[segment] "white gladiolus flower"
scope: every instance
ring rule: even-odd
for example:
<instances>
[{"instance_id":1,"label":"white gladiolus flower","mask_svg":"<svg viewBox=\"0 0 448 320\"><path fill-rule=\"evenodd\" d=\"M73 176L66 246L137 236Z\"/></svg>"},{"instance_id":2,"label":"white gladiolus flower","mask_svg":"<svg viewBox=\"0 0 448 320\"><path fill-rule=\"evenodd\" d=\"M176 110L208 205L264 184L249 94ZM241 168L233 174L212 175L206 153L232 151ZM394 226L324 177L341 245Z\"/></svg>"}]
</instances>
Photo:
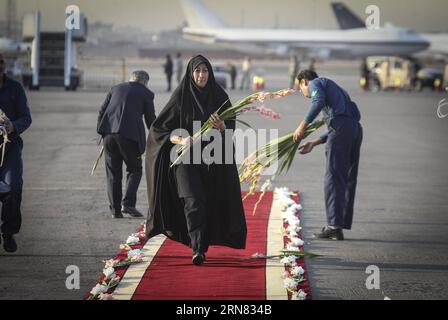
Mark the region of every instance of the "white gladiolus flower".
<instances>
[{"instance_id":1,"label":"white gladiolus flower","mask_svg":"<svg viewBox=\"0 0 448 320\"><path fill-rule=\"evenodd\" d=\"M301 266L296 266L292 268L291 268L290 272L295 276L302 275L306 272L305 271Z\"/></svg>"},{"instance_id":2,"label":"white gladiolus flower","mask_svg":"<svg viewBox=\"0 0 448 320\"><path fill-rule=\"evenodd\" d=\"M139 249L133 249L135 250L130 250L128 253L128 258L131 258L135 256L141 255L143 254L141 250Z\"/></svg>"},{"instance_id":3,"label":"white gladiolus flower","mask_svg":"<svg viewBox=\"0 0 448 320\"><path fill-rule=\"evenodd\" d=\"M286 248L287 251L298 251L296 252L300 251L299 248L290 243L289 242Z\"/></svg>"},{"instance_id":4,"label":"white gladiolus flower","mask_svg":"<svg viewBox=\"0 0 448 320\"><path fill-rule=\"evenodd\" d=\"M295 238L291 238L291 242L294 246L299 247L304 245L304 241L302 239L294 237Z\"/></svg>"},{"instance_id":5,"label":"white gladiolus flower","mask_svg":"<svg viewBox=\"0 0 448 320\"><path fill-rule=\"evenodd\" d=\"M299 219L296 217L287 217L289 218L285 219L288 224L294 226L300 226L300 219Z\"/></svg>"},{"instance_id":6,"label":"white gladiolus flower","mask_svg":"<svg viewBox=\"0 0 448 320\"><path fill-rule=\"evenodd\" d=\"M126 244L130 245L137 244L140 242L139 238L134 236L129 236L126 241Z\"/></svg>"},{"instance_id":7,"label":"white gladiolus flower","mask_svg":"<svg viewBox=\"0 0 448 320\"><path fill-rule=\"evenodd\" d=\"M292 231L288 233L288 235L290 238L294 238L299 236L299 235L296 231Z\"/></svg>"},{"instance_id":8,"label":"white gladiolus flower","mask_svg":"<svg viewBox=\"0 0 448 320\"><path fill-rule=\"evenodd\" d=\"M286 216L286 220L289 221L293 222L297 221L301 221L300 220L295 214L289 214Z\"/></svg>"},{"instance_id":9,"label":"white gladiolus flower","mask_svg":"<svg viewBox=\"0 0 448 320\"><path fill-rule=\"evenodd\" d=\"M285 218L292 217L298 218L298 216L295 210L294 210L290 208L289 208L282 214Z\"/></svg>"},{"instance_id":10,"label":"white gladiolus flower","mask_svg":"<svg viewBox=\"0 0 448 320\"><path fill-rule=\"evenodd\" d=\"M106 286L99 284L97 284L91 291L90 293L95 296L96 295L100 294L101 293L106 293L108 289Z\"/></svg>"},{"instance_id":11,"label":"white gladiolus flower","mask_svg":"<svg viewBox=\"0 0 448 320\"><path fill-rule=\"evenodd\" d=\"M115 271L113 267L108 267L110 268L107 268L103 270L103 274L104 274L106 278L109 278L115 274Z\"/></svg>"},{"instance_id":12,"label":"white gladiolus flower","mask_svg":"<svg viewBox=\"0 0 448 320\"><path fill-rule=\"evenodd\" d=\"M297 216L293 215L288 215L285 219L287 223L291 222L290 226L291 224L295 224L298 220L300 223L300 219Z\"/></svg>"},{"instance_id":13,"label":"white gladiolus flower","mask_svg":"<svg viewBox=\"0 0 448 320\"><path fill-rule=\"evenodd\" d=\"M138 262L142 262L143 260L143 254L141 253L136 255L135 255L130 258L130 261L134 263Z\"/></svg>"},{"instance_id":14,"label":"white gladiolus flower","mask_svg":"<svg viewBox=\"0 0 448 320\"><path fill-rule=\"evenodd\" d=\"M298 286L298 282L296 280L289 278L287 278L283 280L283 283L284 287L292 291L294 291L296 290Z\"/></svg>"},{"instance_id":15,"label":"white gladiolus flower","mask_svg":"<svg viewBox=\"0 0 448 320\"><path fill-rule=\"evenodd\" d=\"M281 259L280 262L286 264L291 264L296 262L297 258L296 256L292 255L290 256L286 256Z\"/></svg>"},{"instance_id":16,"label":"white gladiolus flower","mask_svg":"<svg viewBox=\"0 0 448 320\"><path fill-rule=\"evenodd\" d=\"M290 232L288 233L296 232L296 233L300 232L302 228L300 227L295 226L293 225L289 225L286 229L286 231Z\"/></svg>"},{"instance_id":17,"label":"white gladiolus flower","mask_svg":"<svg viewBox=\"0 0 448 320\"><path fill-rule=\"evenodd\" d=\"M288 221L289 225L296 227L300 227L300 220L296 218L297 219L292 219Z\"/></svg>"},{"instance_id":18,"label":"white gladiolus flower","mask_svg":"<svg viewBox=\"0 0 448 320\"><path fill-rule=\"evenodd\" d=\"M291 297L292 300L305 300L307 295L303 290L299 290L298 292L294 292Z\"/></svg>"},{"instance_id":19,"label":"white gladiolus flower","mask_svg":"<svg viewBox=\"0 0 448 320\"><path fill-rule=\"evenodd\" d=\"M289 207L294 204L295 204L295 201L293 199L289 198L285 198L281 199L281 205L284 206Z\"/></svg>"},{"instance_id":20,"label":"white gladiolus flower","mask_svg":"<svg viewBox=\"0 0 448 320\"><path fill-rule=\"evenodd\" d=\"M291 205L288 209L289 210L296 212L300 211L301 209L302 211L302 206L299 204L295 203Z\"/></svg>"},{"instance_id":21,"label":"white gladiolus flower","mask_svg":"<svg viewBox=\"0 0 448 320\"><path fill-rule=\"evenodd\" d=\"M269 178L268 181L267 179L263 185L262 185L260 190L261 192L265 192L272 189L272 184Z\"/></svg>"},{"instance_id":22,"label":"white gladiolus flower","mask_svg":"<svg viewBox=\"0 0 448 320\"><path fill-rule=\"evenodd\" d=\"M278 187L280 188L275 188L274 193L279 197L284 196L282 197L286 196L289 196L290 192L288 188L286 187Z\"/></svg>"},{"instance_id":23,"label":"white gladiolus flower","mask_svg":"<svg viewBox=\"0 0 448 320\"><path fill-rule=\"evenodd\" d=\"M113 300L113 295L111 294L104 293L100 293L98 299L101 300Z\"/></svg>"}]
</instances>

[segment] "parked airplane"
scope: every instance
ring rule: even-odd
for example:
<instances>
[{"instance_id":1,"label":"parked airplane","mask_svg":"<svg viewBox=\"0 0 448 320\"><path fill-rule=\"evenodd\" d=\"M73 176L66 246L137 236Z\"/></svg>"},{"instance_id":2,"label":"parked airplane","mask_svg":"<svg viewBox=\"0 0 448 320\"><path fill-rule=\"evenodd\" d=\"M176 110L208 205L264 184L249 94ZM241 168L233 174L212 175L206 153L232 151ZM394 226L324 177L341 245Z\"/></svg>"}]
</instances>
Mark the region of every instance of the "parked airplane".
<instances>
[{"instance_id":1,"label":"parked airplane","mask_svg":"<svg viewBox=\"0 0 448 320\"><path fill-rule=\"evenodd\" d=\"M285 53L297 50L309 50L313 51L326 50L343 52L353 56L388 55L407 55L424 50L429 46L428 42L419 35L407 29L390 26L376 30L369 30L365 28L361 28L342 30L311 30L277 29L232 28L227 25L200 0L180 0L188 25L183 31L185 37L190 39L207 43L231 45L241 47L252 45L273 49L278 53Z\"/></svg>"},{"instance_id":2,"label":"parked airplane","mask_svg":"<svg viewBox=\"0 0 448 320\"><path fill-rule=\"evenodd\" d=\"M331 4L334 13L336 17L341 30L349 30L365 28L365 23L343 3L339 2L335 2ZM444 33L436 34L438 33L426 33L424 34L419 34L422 38L429 42L428 52L435 54L448 54L448 34Z\"/></svg>"}]
</instances>

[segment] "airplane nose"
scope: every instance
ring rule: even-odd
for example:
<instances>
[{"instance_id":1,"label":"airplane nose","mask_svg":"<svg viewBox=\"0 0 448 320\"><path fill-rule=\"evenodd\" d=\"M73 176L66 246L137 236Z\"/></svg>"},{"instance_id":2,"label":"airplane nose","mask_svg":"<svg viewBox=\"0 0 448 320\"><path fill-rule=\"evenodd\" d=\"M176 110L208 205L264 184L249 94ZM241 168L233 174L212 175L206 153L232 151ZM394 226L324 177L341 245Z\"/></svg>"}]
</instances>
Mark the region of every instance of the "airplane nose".
<instances>
[{"instance_id":1,"label":"airplane nose","mask_svg":"<svg viewBox=\"0 0 448 320\"><path fill-rule=\"evenodd\" d=\"M428 49L430 46L430 42L424 39L422 39L422 46L424 49Z\"/></svg>"}]
</instances>

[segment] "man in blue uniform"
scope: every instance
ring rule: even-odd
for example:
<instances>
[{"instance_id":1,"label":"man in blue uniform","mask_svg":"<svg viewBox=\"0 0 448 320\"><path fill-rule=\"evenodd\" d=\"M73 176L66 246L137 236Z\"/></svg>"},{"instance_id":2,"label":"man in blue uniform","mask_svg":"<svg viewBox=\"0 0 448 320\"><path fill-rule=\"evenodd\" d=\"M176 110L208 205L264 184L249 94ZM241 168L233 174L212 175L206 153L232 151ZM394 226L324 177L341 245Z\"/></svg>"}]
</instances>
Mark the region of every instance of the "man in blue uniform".
<instances>
[{"instance_id":1,"label":"man in blue uniform","mask_svg":"<svg viewBox=\"0 0 448 320\"><path fill-rule=\"evenodd\" d=\"M350 98L347 92L330 79L319 77L313 70L303 70L298 76L300 90L304 96L311 99L312 103L310 110L295 132L293 137L296 142L303 139L306 128L318 115L322 111L328 126L328 132L314 141L307 142L299 147L300 153L305 154L310 153L315 146L326 143L326 168L324 189L327 220L327 224L320 233L313 234L316 238L341 240L345 238L342 229L351 229L353 218L353 211L358 171L358 167L363 134L363 129L359 122L361 117L357 106Z\"/></svg>"},{"instance_id":2,"label":"man in blue uniform","mask_svg":"<svg viewBox=\"0 0 448 320\"><path fill-rule=\"evenodd\" d=\"M4 250L8 252L14 252L18 249L13 235L19 232L21 225L21 213L20 209L21 203L23 179L22 181L23 165L21 155L23 144L20 134L24 132L30 125L32 121L26 98L25 92L20 83L6 76L5 71L6 67L4 57L0 53L0 109L2 110L0 122L0 126L2 134L7 134L10 142L7 143L4 157L4 161L0 169L0 198L3 203L1 217L2 222L1 229ZM2 141L4 137L0 137Z\"/></svg>"}]
</instances>

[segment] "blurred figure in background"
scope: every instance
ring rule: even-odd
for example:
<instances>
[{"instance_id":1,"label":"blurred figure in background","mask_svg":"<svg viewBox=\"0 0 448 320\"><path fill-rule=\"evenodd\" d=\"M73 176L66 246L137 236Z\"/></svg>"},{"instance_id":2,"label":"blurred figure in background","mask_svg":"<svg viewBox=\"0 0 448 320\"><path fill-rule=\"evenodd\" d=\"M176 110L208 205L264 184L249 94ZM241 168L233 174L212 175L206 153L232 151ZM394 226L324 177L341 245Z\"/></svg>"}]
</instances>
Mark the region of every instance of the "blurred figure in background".
<instances>
[{"instance_id":1,"label":"blurred figure in background","mask_svg":"<svg viewBox=\"0 0 448 320\"><path fill-rule=\"evenodd\" d=\"M315 72L316 72L315 67L315 59L313 58L311 58L310 63L308 70Z\"/></svg>"},{"instance_id":2,"label":"blurred figure in background","mask_svg":"<svg viewBox=\"0 0 448 320\"><path fill-rule=\"evenodd\" d=\"M444 76L443 88L448 92L448 57L445 61Z\"/></svg>"},{"instance_id":3,"label":"blurred figure in background","mask_svg":"<svg viewBox=\"0 0 448 320\"><path fill-rule=\"evenodd\" d=\"M414 91L417 78L417 67L416 62L413 58L409 58L409 78L410 84L409 82L410 88L412 91L413 89Z\"/></svg>"},{"instance_id":4,"label":"blurred figure in background","mask_svg":"<svg viewBox=\"0 0 448 320\"><path fill-rule=\"evenodd\" d=\"M183 74L183 64L182 57L180 52L178 52L176 56L175 66L176 72L176 79L178 84L179 84L182 78Z\"/></svg>"},{"instance_id":5,"label":"blurred figure in background","mask_svg":"<svg viewBox=\"0 0 448 320\"><path fill-rule=\"evenodd\" d=\"M367 60L368 59L364 59L361 65L360 70L360 85L363 90L367 90L369 89L369 85L370 71L368 67Z\"/></svg>"},{"instance_id":6,"label":"blurred figure in background","mask_svg":"<svg viewBox=\"0 0 448 320\"><path fill-rule=\"evenodd\" d=\"M170 92L171 90L171 84L173 72L173 62L170 55L166 55L166 61L163 67L164 67L164 72L167 78L167 92Z\"/></svg>"},{"instance_id":7,"label":"blurred figure in background","mask_svg":"<svg viewBox=\"0 0 448 320\"><path fill-rule=\"evenodd\" d=\"M411 67L411 63L410 61L406 59L403 63L402 66L402 86L404 90L411 90L411 82L412 84L410 71Z\"/></svg>"},{"instance_id":8,"label":"blurred figure in background","mask_svg":"<svg viewBox=\"0 0 448 320\"><path fill-rule=\"evenodd\" d=\"M299 64L298 59L296 55L292 55L290 56L289 69L290 83L289 87L292 89L294 89L299 69Z\"/></svg>"},{"instance_id":9,"label":"blurred figure in background","mask_svg":"<svg viewBox=\"0 0 448 320\"><path fill-rule=\"evenodd\" d=\"M251 88L250 87L250 81L251 65L251 61L249 57L245 57L245 58L242 65L242 77L241 81L240 90L247 89Z\"/></svg>"},{"instance_id":10,"label":"blurred figure in background","mask_svg":"<svg viewBox=\"0 0 448 320\"><path fill-rule=\"evenodd\" d=\"M390 80L390 63L389 58L386 58L381 64L380 68L380 72L379 77L381 88L382 90L386 90L389 86Z\"/></svg>"},{"instance_id":11,"label":"blurred figure in background","mask_svg":"<svg viewBox=\"0 0 448 320\"><path fill-rule=\"evenodd\" d=\"M143 116L148 130L155 119L154 93L148 89L149 75L144 71L134 71L129 81L118 85L112 88L99 112L97 127L97 132L103 137L104 143L107 183L107 191L112 218L123 218L122 212L135 217L142 217L141 213L135 208L137 199L137 192L142 176L142 155L145 151L146 143L146 136L142 118ZM126 165L127 171L125 196L122 200L122 169L123 161Z\"/></svg>"},{"instance_id":12,"label":"blurred figure in background","mask_svg":"<svg viewBox=\"0 0 448 320\"><path fill-rule=\"evenodd\" d=\"M237 73L237 69L235 65L233 63L229 62L227 64L227 72L229 73L231 81L231 90L235 90L236 82Z\"/></svg>"}]
</instances>

